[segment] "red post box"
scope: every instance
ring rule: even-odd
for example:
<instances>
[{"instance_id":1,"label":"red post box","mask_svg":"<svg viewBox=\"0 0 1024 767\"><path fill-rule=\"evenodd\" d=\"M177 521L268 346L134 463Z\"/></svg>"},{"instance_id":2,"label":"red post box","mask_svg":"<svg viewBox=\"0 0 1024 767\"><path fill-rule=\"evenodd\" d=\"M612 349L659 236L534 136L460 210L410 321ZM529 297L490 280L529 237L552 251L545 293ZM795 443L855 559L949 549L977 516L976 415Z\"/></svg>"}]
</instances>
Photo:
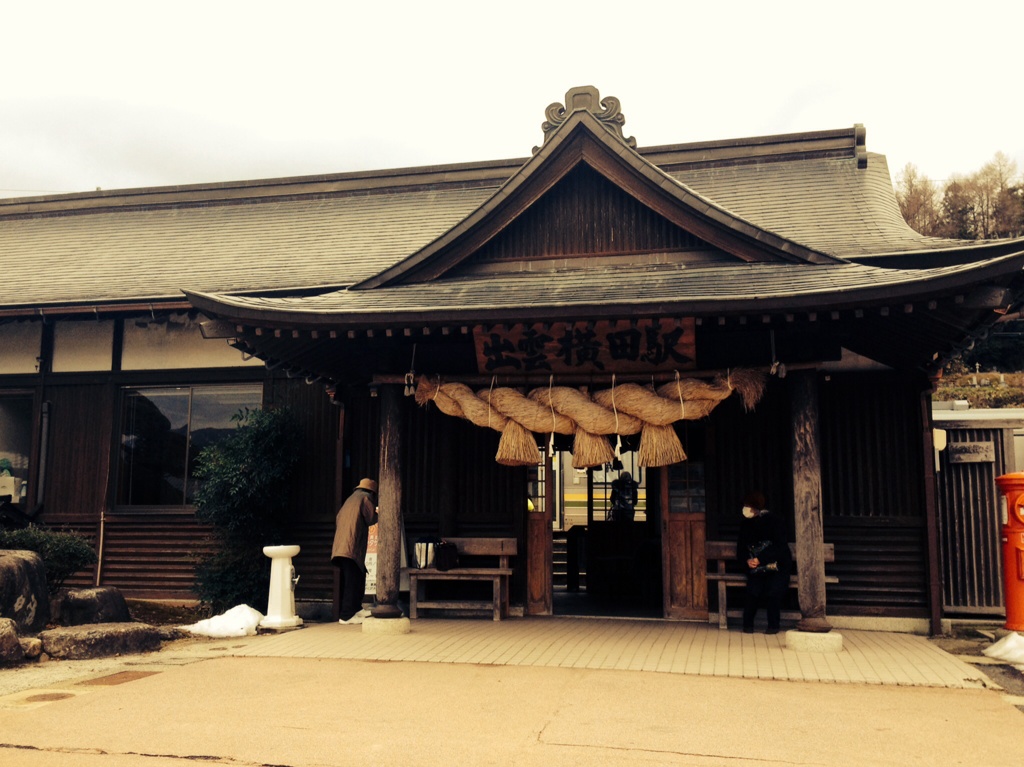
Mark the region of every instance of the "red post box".
<instances>
[{"instance_id":1,"label":"red post box","mask_svg":"<svg viewBox=\"0 0 1024 767\"><path fill-rule=\"evenodd\" d=\"M1001 513L1002 526L1001 530L1004 582L1004 597L1006 609L1006 629L1014 631L1024 631L1024 471L1000 476L995 480L999 489L1003 495Z\"/></svg>"}]
</instances>

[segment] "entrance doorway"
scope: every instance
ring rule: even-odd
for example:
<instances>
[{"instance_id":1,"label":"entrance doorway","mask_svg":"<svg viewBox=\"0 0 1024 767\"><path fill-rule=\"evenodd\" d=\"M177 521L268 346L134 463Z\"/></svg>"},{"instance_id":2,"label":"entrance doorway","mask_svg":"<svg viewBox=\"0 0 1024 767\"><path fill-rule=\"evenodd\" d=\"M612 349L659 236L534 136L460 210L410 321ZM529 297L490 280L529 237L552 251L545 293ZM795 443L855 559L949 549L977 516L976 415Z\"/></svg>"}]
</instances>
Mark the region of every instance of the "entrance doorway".
<instances>
[{"instance_id":1,"label":"entrance doorway","mask_svg":"<svg viewBox=\"0 0 1024 767\"><path fill-rule=\"evenodd\" d=\"M553 614L570 615L707 620L708 610L705 549L707 488L706 477L706 430L704 425L688 422L676 426L688 460L648 471L638 465L636 450L626 451L612 463L586 470L573 470L570 452L555 452L549 479L540 471L541 484L552 483L543 495L551 499L551 544L549 566ZM627 475L636 482L635 504L632 515L617 514L615 500Z\"/></svg>"},{"instance_id":2,"label":"entrance doorway","mask_svg":"<svg viewBox=\"0 0 1024 767\"><path fill-rule=\"evenodd\" d=\"M553 456L552 574L553 612L557 615L658 618L662 616L661 591L661 535L658 526L648 515L649 491L646 472L636 463L636 451L624 452L611 463L588 469L573 469L571 452L558 450Z\"/></svg>"}]
</instances>

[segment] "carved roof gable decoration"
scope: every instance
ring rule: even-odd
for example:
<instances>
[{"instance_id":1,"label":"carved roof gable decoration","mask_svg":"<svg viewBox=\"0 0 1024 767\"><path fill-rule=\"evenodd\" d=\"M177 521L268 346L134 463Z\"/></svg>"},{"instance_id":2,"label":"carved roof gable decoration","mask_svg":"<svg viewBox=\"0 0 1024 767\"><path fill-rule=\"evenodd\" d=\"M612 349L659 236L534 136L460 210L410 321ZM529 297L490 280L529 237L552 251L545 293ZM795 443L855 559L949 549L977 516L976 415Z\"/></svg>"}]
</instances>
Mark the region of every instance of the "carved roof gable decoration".
<instances>
[{"instance_id":1,"label":"carved roof gable decoration","mask_svg":"<svg viewBox=\"0 0 1024 767\"><path fill-rule=\"evenodd\" d=\"M598 89L592 86L580 86L569 90L566 94L564 106L557 102L550 104L545 111L546 121L541 125L544 136L543 146L572 113L578 111L586 111L591 113L607 131L634 150L638 146L634 137L624 137L623 128L625 118L620 109L620 101L615 97L608 97L601 99ZM533 147L533 155L539 151L541 147Z\"/></svg>"}]
</instances>

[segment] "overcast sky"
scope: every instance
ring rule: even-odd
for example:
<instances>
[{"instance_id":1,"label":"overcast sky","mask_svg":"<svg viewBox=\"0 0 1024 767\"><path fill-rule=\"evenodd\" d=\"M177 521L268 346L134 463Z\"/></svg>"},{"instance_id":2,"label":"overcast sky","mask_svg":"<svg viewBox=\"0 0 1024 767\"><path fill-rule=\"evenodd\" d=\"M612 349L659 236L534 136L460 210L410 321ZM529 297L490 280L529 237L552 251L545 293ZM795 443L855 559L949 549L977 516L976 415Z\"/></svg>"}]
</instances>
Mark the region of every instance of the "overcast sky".
<instances>
[{"instance_id":1,"label":"overcast sky","mask_svg":"<svg viewBox=\"0 0 1024 767\"><path fill-rule=\"evenodd\" d=\"M0 48L0 196L212 182L523 157L540 141L544 109L575 85L592 85L621 101L626 133L645 146L866 125L868 150L886 155L893 176L909 161L934 180L974 172L1001 150L1024 170L1024 96L1021 92L1024 4L1018 1L846 2L650 2L646 0L475 2L193 2L0 0L3 44Z\"/></svg>"}]
</instances>

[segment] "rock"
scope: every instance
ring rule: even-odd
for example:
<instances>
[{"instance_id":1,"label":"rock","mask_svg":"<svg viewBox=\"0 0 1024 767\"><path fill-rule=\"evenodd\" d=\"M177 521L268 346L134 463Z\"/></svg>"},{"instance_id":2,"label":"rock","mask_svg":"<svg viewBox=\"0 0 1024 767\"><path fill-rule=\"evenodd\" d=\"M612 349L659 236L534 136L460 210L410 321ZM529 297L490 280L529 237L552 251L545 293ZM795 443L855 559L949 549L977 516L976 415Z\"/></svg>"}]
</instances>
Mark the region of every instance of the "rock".
<instances>
[{"instance_id":1,"label":"rock","mask_svg":"<svg viewBox=\"0 0 1024 767\"><path fill-rule=\"evenodd\" d=\"M0 618L0 665L8 666L17 664L23 661L25 654L19 639L15 622L9 618Z\"/></svg>"},{"instance_id":2,"label":"rock","mask_svg":"<svg viewBox=\"0 0 1024 767\"><path fill-rule=\"evenodd\" d=\"M171 626L158 626L157 630L162 641L174 641L193 637L192 633L183 627Z\"/></svg>"},{"instance_id":3,"label":"rock","mask_svg":"<svg viewBox=\"0 0 1024 767\"><path fill-rule=\"evenodd\" d=\"M35 634L44 628L49 621L50 615L44 563L36 552L17 550L0 550L0 615L13 620L17 625L18 632L24 634Z\"/></svg>"},{"instance_id":4,"label":"rock","mask_svg":"<svg viewBox=\"0 0 1024 767\"><path fill-rule=\"evenodd\" d=\"M43 652L53 658L68 659L74 660L155 651L161 647L160 630L150 625L138 623L105 623L56 628L41 632L39 636Z\"/></svg>"},{"instance_id":5,"label":"rock","mask_svg":"<svg viewBox=\"0 0 1024 767\"><path fill-rule=\"evenodd\" d=\"M115 588L93 588L91 589L69 590L55 600L51 606L54 620L64 626L75 626L91 624L128 622L132 620L126 601L120 591Z\"/></svg>"},{"instance_id":6,"label":"rock","mask_svg":"<svg viewBox=\"0 0 1024 767\"><path fill-rule=\"evenodd\" d=\"M36 637L23 637L19 640L23 650L25 659L32 660L39 658L42 652L42 641Z\"/></svg>"}]
</instances>

